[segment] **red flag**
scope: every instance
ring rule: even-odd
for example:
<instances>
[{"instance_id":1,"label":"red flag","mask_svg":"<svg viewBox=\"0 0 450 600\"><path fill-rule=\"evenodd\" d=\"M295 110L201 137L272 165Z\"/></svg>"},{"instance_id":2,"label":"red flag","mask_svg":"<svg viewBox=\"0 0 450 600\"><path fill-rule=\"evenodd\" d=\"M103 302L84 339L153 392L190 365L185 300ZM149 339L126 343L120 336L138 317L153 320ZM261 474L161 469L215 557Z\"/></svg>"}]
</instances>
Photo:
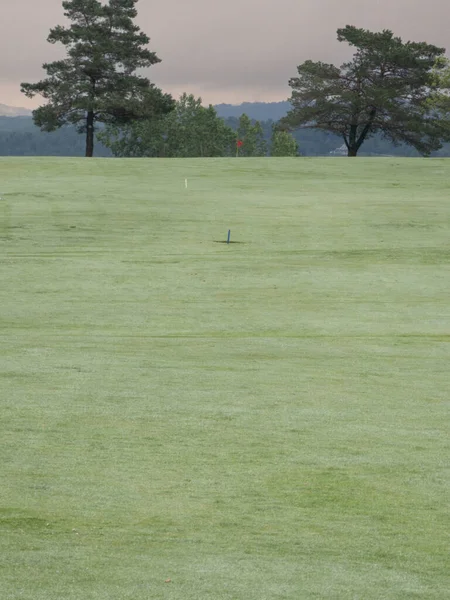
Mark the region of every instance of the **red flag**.
<instances>
[{"instance_id":1,"label":"red flag","mask_svg":"<svg viewBox=\"0 0 450 600\"><path fill-rule=\"evenodd\" d=\"M243 146L243 141L239 140L237 140L237 147L240 148Z\"/></svg>"}]
</instances>

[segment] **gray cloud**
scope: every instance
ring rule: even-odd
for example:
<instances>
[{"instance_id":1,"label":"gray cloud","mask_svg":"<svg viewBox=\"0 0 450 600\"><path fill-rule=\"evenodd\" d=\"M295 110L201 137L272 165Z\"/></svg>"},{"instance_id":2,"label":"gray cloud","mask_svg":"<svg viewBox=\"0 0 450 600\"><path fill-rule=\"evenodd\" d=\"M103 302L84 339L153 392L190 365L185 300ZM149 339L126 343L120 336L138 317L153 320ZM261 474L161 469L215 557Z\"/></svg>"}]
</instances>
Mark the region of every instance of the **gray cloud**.
<instances>
[{"instance_id":1,"label":"gray cloud","mask_svg":"<svg viewBox=\"0 0 450 600\"><path fill-rule=\"evenodd\" d=\"M289 95L288 79L295 74L297 65L309 58L339 63L350 55L350 49L336 41L336 29L348 23L374 30L389 28L405 39L425 41L450 48L450 3L446 0L336 0L224 0L220 3L213 0L141 0L138 5L139 12L138 23L151 38L151 48L156 50L163 62L149 70L148 76L166 90L176 94L186 91L201 95L207 102L284 99ZM43 76L42 63L61 55L61 49L46 43L49 28L63 21L61 0L3 0L0 28L0 103L30 106L34 104L22 97L18 89L21 81L34 81Z\"/></svg>"}]
</instances>

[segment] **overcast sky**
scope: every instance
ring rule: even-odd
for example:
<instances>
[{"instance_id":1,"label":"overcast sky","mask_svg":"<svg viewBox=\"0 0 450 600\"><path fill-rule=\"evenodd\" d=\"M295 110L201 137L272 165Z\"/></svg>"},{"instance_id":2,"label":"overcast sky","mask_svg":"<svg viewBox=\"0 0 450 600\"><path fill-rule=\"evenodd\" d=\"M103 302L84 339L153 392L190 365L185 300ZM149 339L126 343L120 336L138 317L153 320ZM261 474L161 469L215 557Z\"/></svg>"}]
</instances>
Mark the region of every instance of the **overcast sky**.
<instances>
[{"instance_id":1,"label":"overcast sky","mask_svg":"<svg viewBox=\"0 0 450 600\"><path fill-rule=\"evenodd\" d=\"M163 62L149 70L148 77L165 90L177 95L184 91L201 95L205 102L218 103L222 102L267 101L286 99L289 95L288 79L296 74L296 66L307 59L341 63L349 54L349 48L336 41L336 29L349 24L374 30L391 29L405 40L425 41L450 49L450 0L149 0L140 0L138 23L151 38L151 49L156 51ZM0 103L33 108L37 103L25 98L19 91L20 81L33 82L43 77L42 64L61 55L61 49L46 43L49 28L63 21L61 0L1 0L0 39Z\"/></svg>"}]
</instances>

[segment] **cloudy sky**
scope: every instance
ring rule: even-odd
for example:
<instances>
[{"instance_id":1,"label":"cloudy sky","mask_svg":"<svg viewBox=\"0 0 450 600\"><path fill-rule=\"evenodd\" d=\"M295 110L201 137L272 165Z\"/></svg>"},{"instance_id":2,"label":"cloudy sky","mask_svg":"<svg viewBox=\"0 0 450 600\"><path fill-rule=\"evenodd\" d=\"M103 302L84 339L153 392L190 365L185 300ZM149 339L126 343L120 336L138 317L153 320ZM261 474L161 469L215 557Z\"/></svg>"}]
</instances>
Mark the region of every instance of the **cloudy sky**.
<instances>
[{"instance_id":1,"label":"cloudy sky","mask_svg":"<svg viewBox=\"0 0 450 600\"><path fill-rule=\"evenodd\" d=\"M348 47L336 41L336 28L350 24L374 30L391 29L404 39L429 42L450 49L450 0L140 0L138 23L151 38L151 47L162 58L162 63L151 68L148 73L151 80L175 95L185 91L201 95L206 103L282 100L289 96L288 79L296 74L296 66L308 58L339 63L349 55ZM1 0L0 43L0 103L18 106L33 107L36 103L25 98L19 91L20 81L34 82L43 76L42 63L61 56L61 49L46 43L49 28L63 21L61 0Z\"/></svg>"}]
</instances>

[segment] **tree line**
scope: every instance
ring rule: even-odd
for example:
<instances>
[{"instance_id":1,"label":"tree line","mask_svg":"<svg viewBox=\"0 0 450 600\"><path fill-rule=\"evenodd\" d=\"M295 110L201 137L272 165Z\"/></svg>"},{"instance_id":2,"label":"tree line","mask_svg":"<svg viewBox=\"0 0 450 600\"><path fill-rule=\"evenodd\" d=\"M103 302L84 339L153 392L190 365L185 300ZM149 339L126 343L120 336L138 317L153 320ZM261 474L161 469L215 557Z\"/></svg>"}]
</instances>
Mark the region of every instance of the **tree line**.
<instances>
[{"instance_id":1,"label":"tree line","mask_svg":"<svg viewBox=\"0 0 450 600\"><path fill-rule=\"evenodd\" d=\"M245 157L280 156L298 156L298 145L292 135L284 131L279 131L274 124L270 124L270 138L268 139L266 125L265 130L260 122L252 120L244 113L239 119L229 119L228 123L219 117L213 106L206 107L202 106L201 98L196 98L192 95L183 94L175 104L175 109L158 119L135 120L123 125L109 125L98 136L102 143L111 150L116 157L165 157L174 158L238 156Z\"/></svg>"},{"instance_id":2,"label":"tree line","mask_svg":"<svg viewBox=\"0 0 450 600\"><path fill-rule=\"evenodd\" d=\"M148 49L149 37L135 24L137 0L110 0L104 4L97 0L66 0L62 3L69 26L56 26L49 31L48 42L65 45L67 58L42 65L48 77L36 83L23 83L21 89L30 99L39 94L47 102L33 112L34 123L43 131L52 132L70 124L85 135L85 156L93 157L95 135L115 156L264 156L268 154L267 135L260 124L243 115L234 128L219 118L214 108L202 106L201 99L184 93L177 101L150 82L140 71L161 61L157 54ZM336 31L338 40L349 44L355 51L352 59L340 66L308 60L297 67L297 75L289 81L292 92L290 103L292 108L270 132L270 154L277 156L294 156L299 154L295 131L314 130L340 138L349 157L356 157L363 146L371 141L383 139L396 146L407 146L421 155L428 156L441 150L444 143L450 141L450 68L444 49L424 42L404 42L390 31L374 32L348 25Z\"/></svg>"},{"instance_id":3,"label":"tree line","mask_svg":"<svg viewBox=\"0 0 450 600\"><path fill-rule=\"evenodd\" d=\"M184 94L176 104L176 109L165 117L156 121L145 120L132 122L122 127L101 127L97 134L96 152L98 156L141 157L168 157L173 158L235 156L298 156L298 145L293 136L277 130L274 121L261 122L251 119L245 113L239 118L220 119L213 107L206 108L202 106L201 99ZM68 125L50 133L41 132L34 127L30 118L26 117L16 118L0 117L0 156L16 155L21 156L43 155L66 156L78 156L83 150L83 138L74 126ZM240 148L236 144L236 137L241 141Z\"/></svg>"},{"instance_id":4,"label":"tree line","mask_svg":"<svg viewBox=\"0 0 450 600\"><path fill-rule=\"evenodd\" d=\"M19 117L13 118L0 116L0 156L79 156L85 152L84 136L79 134L74 126L65 126L51 133L43 132L35 127L30 117ZM341 139L336 135L313 129L301 129L291 133L299 148L299 155L306 156L323 156L333 154L343 155L346 150ZM403 144L396 146L381 136L377 135L367 140L360 153L365 156L421 156L414 148ZM268 157L272 154L271 142L273 137L273 131L278 124L272 120L262 120L260 124L268 150ZM101 131L97 133L95 155L101 157L109 157L113 156L111 149L106 147L98 138ZM225 124L232 129L237 138L239 118L235 117L221 117ZM450 156L450 144L445 144L440 150L433 152L430 156ZM219 115L220 107L216 109ZM178 151L178 157L183 155Z\"/></svg>"}]
</instances>

